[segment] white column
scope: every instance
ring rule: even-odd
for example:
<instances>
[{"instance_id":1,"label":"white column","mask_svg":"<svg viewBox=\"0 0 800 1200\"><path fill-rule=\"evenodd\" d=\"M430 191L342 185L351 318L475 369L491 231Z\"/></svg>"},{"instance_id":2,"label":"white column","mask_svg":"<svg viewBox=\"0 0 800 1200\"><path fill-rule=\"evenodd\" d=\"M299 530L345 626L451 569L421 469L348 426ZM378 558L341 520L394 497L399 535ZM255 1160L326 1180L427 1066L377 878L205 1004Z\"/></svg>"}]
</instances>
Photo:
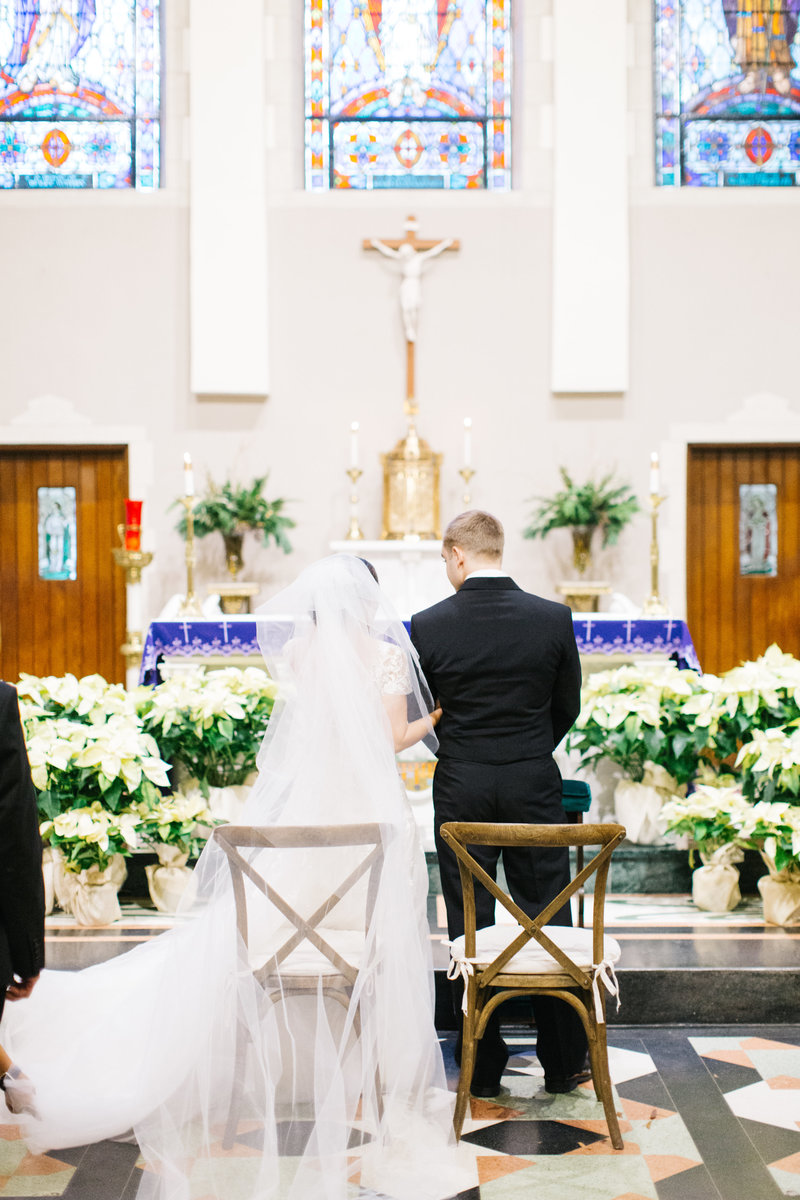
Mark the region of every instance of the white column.
<instances>
[{"instance_id":1,"label":"white column","mask_svg":"<svg viewBox=\"0 0 800 1200\"><path fill-rule=\"evenodd\" d=\"M627 47L626 0L554 0L554 175L552 391L559 393L620 393L628 388L629 329L628 194L627 165Z\"/></svg>"},{"instance_id":2,"label":"white column","mask_svg":"<svg viewBox=\"0 0 800 1200\"><path fill-rule=\"evenodd\" d=\"M267 277L264 85L263 0L237 0L231 11L216 0L190 0L190 224L191 388L195 393L217 395L266 395L268 391L267 330ZM235 28L235 52L230 53L223 37L229 17Z\"/></svg>"}]
</instances>

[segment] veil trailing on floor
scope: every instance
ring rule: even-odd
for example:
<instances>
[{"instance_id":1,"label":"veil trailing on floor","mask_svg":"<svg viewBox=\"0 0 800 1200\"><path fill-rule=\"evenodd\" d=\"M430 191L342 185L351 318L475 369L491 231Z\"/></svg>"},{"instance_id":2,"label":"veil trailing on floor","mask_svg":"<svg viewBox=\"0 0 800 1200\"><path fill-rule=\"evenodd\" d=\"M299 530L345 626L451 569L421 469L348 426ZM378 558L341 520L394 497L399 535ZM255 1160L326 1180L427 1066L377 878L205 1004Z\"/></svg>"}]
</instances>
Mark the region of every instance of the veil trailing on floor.
<instances>
[{"instance_id":1,"label":"veil trailing on floor","mask_svg":"<svg viewBox=\"0 0 800 1200\"><path fill-rule=\"evenodd\" d=\"M406 695L409 721L424 718L433 708L407 635L362 560L344 554L321 560L258 612L259 638L270 672L282 685L259 756L259 773L241 824L313 827L376 823L383 864L376 887L361 883L331 906L316 928L336 946L357 935L361 968L349 997L331 998L320 979L301 996L282 985L265 988L253 977L252 959L268 960L294 928L254 887L246 886L248 950L237 928L228 858L217 840L211 838L195 869L193 895L184 923L130 953L80 972L45 972L30 1000L6 1006L0 1037L36 1086L39 1117L26 1122L22 1133L33 1147L52 1149L114 1137L133 1127L145 1161L139 1200L209 1199L344 1200L353 1186L397 1200L441 1200L475 1184L452 1135L452 1107L433 1021L433 979L426 912L427 874L407 799L398 777L385 696ZM290 909L309 919L365 855L364 845L241 851ZM234 1091L242 1092L231 1149L223 1136Z\"/></svg>"}]
</instances>

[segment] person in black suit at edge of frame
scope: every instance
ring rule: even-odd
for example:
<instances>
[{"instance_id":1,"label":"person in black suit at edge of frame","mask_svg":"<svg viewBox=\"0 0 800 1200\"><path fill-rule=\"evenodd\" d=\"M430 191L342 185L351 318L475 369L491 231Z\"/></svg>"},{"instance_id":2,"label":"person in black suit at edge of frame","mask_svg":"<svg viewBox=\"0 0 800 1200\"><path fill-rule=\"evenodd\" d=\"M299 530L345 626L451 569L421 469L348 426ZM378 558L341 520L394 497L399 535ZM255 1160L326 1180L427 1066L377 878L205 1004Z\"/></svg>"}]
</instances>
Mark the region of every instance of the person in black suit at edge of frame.
<instances>
[{"instance_id":1,"label":"person in black suit at edge of frame","mask_svg":"<svg viewBox=\"0 0 800 1200\"><path fill-rule=\"evenodd\" d=\"M0 680L0 1016L6 1000L22 1000L31 993L44 963L44 928L45 906L42 870L42 849L39 834L36 795L30 772L16 689ZM0 1045L0 1086L10 1112L35 1111L33 1086Z\"/></svg>"},{"instance_id":2,"label":"person in black suit at edge of frame","mask_svg":"<svg viewBox=\"0 0 800 1200\"><path fill-rule=\"evenodd\" d=\"M564 822L560 774L552 753L577 718L580 708L581 671L570 608L523 591L501 567L505 533L499 520L483 511L468 511L456 517L445 530L441 554L455 594L412 617L410 634L433 697L443 712L437 727L438 761L433 780L434 828L450 939L464 933L463 905L457 859L440 837L439 826L448 821L543 824ZM546 1091L565 1094L589 1078L586 1035L577 1014L566 1002L550 997L533 998L538 1057L545 1074ZM501 853L511 897L530 917L536 916L569 881L568 848L507 848ZM471 1086L473 1096L497 1096L509 1052L501 1034L498 1009L479 1044ZM494 924L494 900L484 888L476 886L477 928ZM472 847L475 859L495 879L500 848ZM453 981L453 1005L459 1017L463 982ZM568 905L551 919L554 924L573 924ZM461 1034L456 1044L456 1061L460 1061Z\"/></svg>"}]
</instances>

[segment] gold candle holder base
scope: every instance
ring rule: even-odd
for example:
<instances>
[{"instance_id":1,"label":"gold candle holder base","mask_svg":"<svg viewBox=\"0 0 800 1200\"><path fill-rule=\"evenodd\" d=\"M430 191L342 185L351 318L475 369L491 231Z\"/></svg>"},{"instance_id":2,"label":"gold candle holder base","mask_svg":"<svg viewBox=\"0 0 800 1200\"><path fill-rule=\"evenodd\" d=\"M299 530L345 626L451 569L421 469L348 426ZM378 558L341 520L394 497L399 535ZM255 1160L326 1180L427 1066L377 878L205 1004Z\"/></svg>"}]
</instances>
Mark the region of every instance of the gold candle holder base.
<instances>
[{"instance_id":1,"label":"gold candle holder base","mask_svg":"<svg viewBox=\"0 0 800 1200\"><path fill-rule=\"evenodd\" d=\"M125 641L119 648L125 659L127 670L138 667L141 662L143 650L143 637L141 631L130 631L126 630Z\"/></svg>"},{"instance_id":2,"label":"gold candle holder base","mask_svg":"<svg viewBox=\"0 0 800 1200\"><path fill-rule=\"evenodd\" d=\"M465 490L462 496L462 502L465 508L468 508L471 502L471 496L469 488L470 482L476 471L469 466L464 466L459 470L459 474L464 482Z\"/></svg>"},{"instance_id":3,"label":"gold candle holder base","mask_svg":"<svg viewBox=\"0 0 800 1200\"><path fill-rule=\"evenodd\" d=\"M112 547L112 554L116 563L124 569L126 584L133 584L141 582L141 572L152 560L153 556L152 552L127 550L123 547Z\"/></svg>"},{"instance_id":4,"label":"gold candle holder base","mask_svg":"<svg viewBox=\"0 0 800 1200\"><path fill-rule=\"evenodd\" d=\"M351 512L348 531L345 536L345 540L364 540L364 534L360 527L358 516L358 504L359 500L357 488L357 483L363 473L356 465L347 469L346 473L351 482L350 506Z\"/></svg>"}]
</instances>

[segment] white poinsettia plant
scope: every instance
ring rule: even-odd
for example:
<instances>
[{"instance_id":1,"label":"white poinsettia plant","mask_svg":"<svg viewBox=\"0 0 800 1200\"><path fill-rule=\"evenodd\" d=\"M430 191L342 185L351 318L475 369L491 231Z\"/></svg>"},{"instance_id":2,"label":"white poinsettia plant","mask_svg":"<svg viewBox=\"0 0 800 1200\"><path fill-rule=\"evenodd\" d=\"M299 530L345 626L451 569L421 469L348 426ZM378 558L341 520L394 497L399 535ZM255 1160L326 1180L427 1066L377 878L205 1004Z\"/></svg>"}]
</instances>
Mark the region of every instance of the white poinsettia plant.
<instances>
[{"instance_id":1,"label":"white poinsettia plant","mask_svg":"<svg viewBox=\"0 0 800 1200\"><path fill-rule=\"evenodd\" d=\"M152 736L142 730L137 719L115 713L103 724L86 724L63 717L45 717L26 723L26 740L33 782L37 790L40 815L52 820L66 810L87 808L97 801L113 814L138 803L153 804L159 800L162 787L169 787L168 764L160 756L158 745Z\"/></svg>"},{"instance_id":2,"label":"white poinsettia plant","mask_svg":"<svg viewBox=\"0 0 800 1200\"><path fill-rule=\"evenodd\" d=\"M743 769L745 794L752 800L771 801L775 798L783 798L790 803L800 804L800 728L795 728L790 731L781 728L753 731L749 739L740 749L736 759L736 765Z\"/></svg>"},{"instance_id":3,"label":"white poinsettia plant","mask_svg":"<svg viewBox=\"0 0 800 1200\"><path fill-rule=\"evenodd\" d=\"M743 841L742 828L752 806L745 798L739 785L728 775L713 781L699 784L688 796L667 801L661 809L660 821L669 832L689 835L704 861L710 859L725 847L735 847L739 852L736 857L741 862Z\"/></svg>"},{"instance_id":4,"label":"white poinsettia plant","mask_svg":"<svg viewBox=\"0 0 800 1200\"><path fill-rule=\"evenodd\" d=\"M605 757L616 763L631 780L642 781L648 764L664 769L678 786L687 783L696 773L700 751L706 740L710 697L701 677L695 671L681 670L672 663L659 663L652 666L627 665L612 670L590 673L583 686L581 713L567 740L569 749L578 751L583 766Z\"/></svg>"},{"instance_id":5,"label":"white poinsettia plant","mask_svg":"<svg viewBox=\"0 0 800 1200\"><path fill-rule=\"evenodd\" d=\"M206 800L199 788L194 788L184 792L178 792L164 797L152 807L142 804L137 806L141 837L149 846L166 845L175 846L191 857L197 856L205 843L210 828L219 823L212 815L207 807Z\"/></svg>"},{"instance_id":6,"label":"white poinsettia plant","mask_svg":"<svg viewBox=\"0 0 800 1200\"><path fill-rule=\"evenodd\" d=\"M758 850L768 867L771 876L791 880L800 884L800 806L788 802L760 801L750 807L741 828L741 836L749 845Z\"/></svg>"},{"instance_id":7,"label":"white poinsettia plant","mask_svg":"<svg viewBox=\"0 0 800 1200\"><path fill-rule=\"evenodd\" d=\"M222 787L242 783L253 770L277 693L277 685L264 670L257 668L229 668L210 672L200 666L191 671L180 672L156 687L139 706L144 728L154 735L165 758L181 764L186 774L197 780L206 795L209 786Z\"/></svg>"},{"instance_id":8,"label":"white poinsettia plant","mask_svg":"<svg viewBox=\"0 0 800 1200\"><path fill-rule=\"evenodd\" d=\"M45 844L58 848L61 852L66 870L77 873L95 866L102 872L108 867L113 856L117 854L127 855L139 845L138 831L140 824L139 814L131 811L112 813L98 800L89 805L59 813L41 824L40 833Z\"/></svg>"},{"instance_id":9,"label":"white poinsettia plant","mask_svg":"<svg viewBox=\"0 0 800 1200\"><path fill-rule=\"evenodd\" d=\"M23 719L28 720L49 716L64 717L84 723L104 723L111 715L122 715L135 720L140 693L148 689L125 690L124 685L108 683L101 675L95 674L78 679L73 675L39 677L22 673L16 687L18 692Z\"/></svg>"},{"instance_id":10,"label":"white poinsettia plant","mask_svg":"<svg viewBox=\"0 0 800 1200\"><path fill-rule=\"evenodd\" d=\"M789 727L800 719L800 661L773 644L757 659L743 663L716 678L705 677L713 693L709 745L717 761L721 762L736 755L744 743L752 739L756 731Z\"/></svg>"}]
</instances>

